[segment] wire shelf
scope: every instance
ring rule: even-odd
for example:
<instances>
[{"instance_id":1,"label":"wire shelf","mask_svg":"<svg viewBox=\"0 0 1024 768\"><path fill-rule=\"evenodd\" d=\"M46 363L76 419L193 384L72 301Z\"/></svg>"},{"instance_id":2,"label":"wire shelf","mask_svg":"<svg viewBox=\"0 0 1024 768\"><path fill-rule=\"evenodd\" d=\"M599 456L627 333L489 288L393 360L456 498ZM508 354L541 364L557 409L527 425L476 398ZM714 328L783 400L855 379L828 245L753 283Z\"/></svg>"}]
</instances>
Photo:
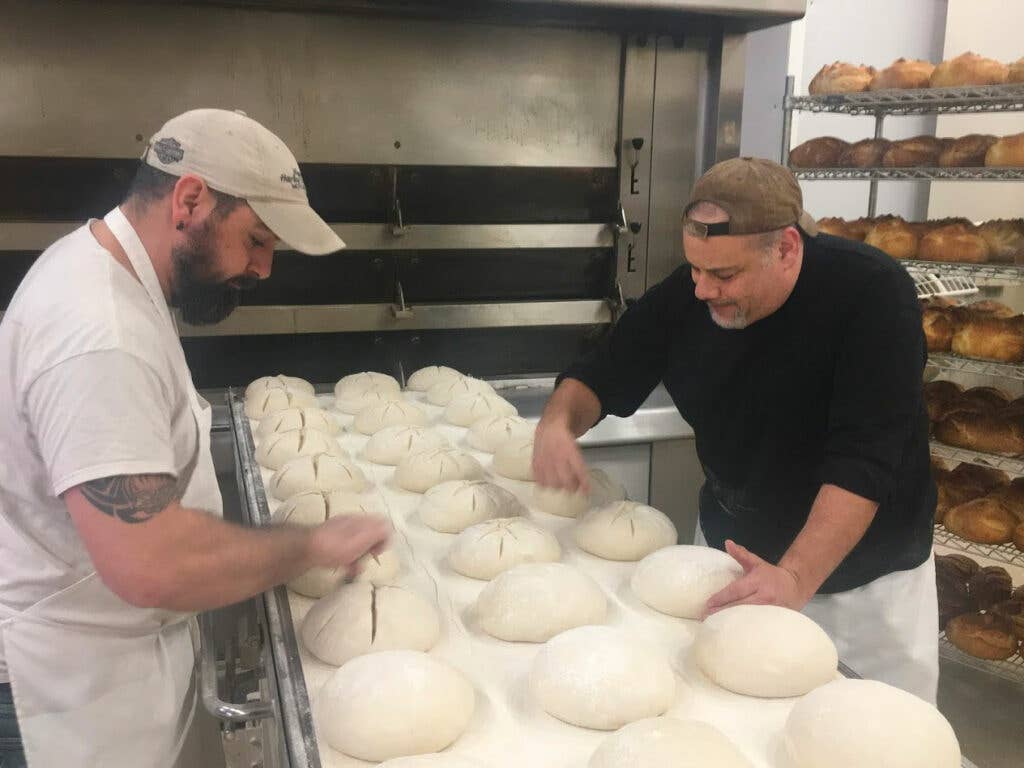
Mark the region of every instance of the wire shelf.
<instances>
[{"instance_id":1,"label":"wire shelf","mask_svg":"<svg viewBox=\"0 0 1024 768\"><path fill-rule=\"evenodd\" d=\"M933 439L930 441L931 453L943 459L999 469L1015 475L1024 475L1024 460L992 454L976 452L948 446Z\"/></svg>"},{"instance_id":2,"label":"wire shelf","mask_svg":"<svg viewBox=\"0 0 1024 768\"><path fill-rule=\"evenodd\" d=\"M962 357L955 355L943 353L931 353L928 363L942 370L999 377L1009 379L1024 380L1024 365L993 362Z\"/></svg>"},{"instance_id":3,"label":"wire shelf","mask_svg":"<svg viewBox=\"0 0 1024 768\"><path fill-rule=\"evenodd\" d=\"M986 279L1017 282L1024 282L1024 266L1009 264L922 261L918 260L901 260L900 261L908 271L923 271L944 276L963 276L975 279Z\"/></svg>"},{"instance_id":4,"label":"wire shelf","mask_svg":"<svg viewBox=\"0 0 1024 768\"><path fill-rule=\"evenodd\" d=\"M1024 568L1024 552L1009 543L996 545L979 544L962 538L952 533L939 524L934 524L934 543L966 554L985 558L1005 564Z\"/></svg>"},{"instance_id":5,"label":"wire shelf","mask_svg":"<svg viewBox=\"0 0 1024 768\"><path fill-rule=\"evenodd\" d=\"M791 168L796 178L802 180L918 181L953 180L1002 181L1024 180L1024 168L1014 167L917 167L897 168Z\"/></svg>"},{"instance_id":6,"label":"wire shelf","mask_svg":"<svg viewBox=\"0 0 1024 768\"><path fill-rule=\"evenodd\" d=\"M974 281L968 276L944 276L919 270L908 270L915 283L915 288L919 299L923 299L943 296L947 297L973 295L979 291Z\"/></svg>"},{"instance_id":7,"label":"wire shelf","mask_svg":"<svg viewBox=\"0 0 1024 768\"><path fill-rule=\"evenodd\" d=\"M1019 111L1024 110L1024 83L1016 84L946 88L914 89L910 90L896 89L844 94L790 96L786 102L786 107L793 110L864 115L884 114L905 115L993 112Z\"/></svg>"},{"instance_id":8,"label":"wire shelf","mask_svg":"<svg viewBox=\"0 0 1024 768\"><path fill-rule=\"evenodd\" d=\"M939 646L940 656L963 665L1010 681L1024 686L1024 661L1019 652L1007 660L999 661L994 661L977 658L962 651L952 644L946 637L945 632L940 632L939 639Z\"/></svg>"}]
</instances>

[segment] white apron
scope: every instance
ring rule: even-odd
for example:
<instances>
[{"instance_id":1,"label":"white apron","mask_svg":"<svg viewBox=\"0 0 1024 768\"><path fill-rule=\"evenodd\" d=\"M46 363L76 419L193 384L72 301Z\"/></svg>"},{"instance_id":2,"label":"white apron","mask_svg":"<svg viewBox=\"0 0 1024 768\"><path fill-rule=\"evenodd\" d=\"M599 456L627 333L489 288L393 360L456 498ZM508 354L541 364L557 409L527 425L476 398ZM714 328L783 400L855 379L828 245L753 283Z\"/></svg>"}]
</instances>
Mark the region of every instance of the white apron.
<instances>
[{"instance_id":1,"label":"white apron","mask_svg":"<svg viewBox=\"0 0 1024 768\"><path fill-rule=\"evenodd\" d=\"M0 607L0 630L27 761L30 768L165 768L175 764L195 711L193 672L195 660L191 614L133 607L113 594L94 571L81 580L18 613ZM123 212L117 207L103 219L121 245L161 319L167 352L186 385L198 430L197 456L192 476L181 503L220 515L221 501L210 450L211 408L195 391L174 323L146 250Z\"/></svg>"}]
</instances>

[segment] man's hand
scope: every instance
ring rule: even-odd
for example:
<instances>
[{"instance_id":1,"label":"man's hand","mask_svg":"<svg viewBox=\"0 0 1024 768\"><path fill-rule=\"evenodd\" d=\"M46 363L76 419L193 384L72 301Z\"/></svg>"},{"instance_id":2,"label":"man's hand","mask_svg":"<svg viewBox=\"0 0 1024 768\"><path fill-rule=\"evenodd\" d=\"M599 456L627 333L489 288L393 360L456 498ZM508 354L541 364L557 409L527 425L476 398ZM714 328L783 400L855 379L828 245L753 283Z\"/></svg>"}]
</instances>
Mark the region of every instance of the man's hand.
<instances>
[{"instance_id":1,"label":"man's hand","mask_svg":"<svg viewBox=\"0 0 1024 768\"><path fill-rule=\"evenodd\" d=\"M532 467L535 482L542 486L589 493L589 477L586 465L573 433L565 423L556 419L541 421L536 431L532 461Z\"/></svg>"},{"instance_id":2,"label":"man's hand","mask_svg":"<svg viewBox=\"0 0 1024 768\"><path fill-rule=\"evenodd\" d=\"M353 515L341 515L330 519L316 528L312 533L310 541L310 557L312 566L332 568L345 568L350 577L358 576L358 561L367 554L378 554L386 548L390 535L390 525L385 519L375 516Z\"/></svg>"},{"instance_id":3,"label":"man's hand","mask_svg":"<svg viewBox=\"0 0 1024 768\"><path fill-rule=\"evenodd\" d=\"M706 616L728 607L745 604L762 604L783 606L800 611L811 597L801 585L795 573L785 568L773 565L731 540L726 540L726 550L743 568L745 574L711 597L706 604Z\"/></svg>"}]
</instances>

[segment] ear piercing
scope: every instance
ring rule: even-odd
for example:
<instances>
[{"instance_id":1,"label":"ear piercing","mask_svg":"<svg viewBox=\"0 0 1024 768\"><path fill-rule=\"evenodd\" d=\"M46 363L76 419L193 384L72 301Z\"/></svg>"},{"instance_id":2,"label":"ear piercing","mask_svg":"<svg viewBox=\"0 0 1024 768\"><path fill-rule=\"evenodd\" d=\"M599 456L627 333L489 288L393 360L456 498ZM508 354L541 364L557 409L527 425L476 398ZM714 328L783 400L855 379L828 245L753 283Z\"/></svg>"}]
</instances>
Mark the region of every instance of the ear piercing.
<instances>
[{"instance_id":1,"label":"ear piercing","mask_svg":"<svg viewBox=\"0 0 1024 768\"><path fill-rule=\"evenodd\" d=\"M185 223L183 221L179 221L176 226L177 231L183 231L185 227Z\"/></svg>"}]
</instances>

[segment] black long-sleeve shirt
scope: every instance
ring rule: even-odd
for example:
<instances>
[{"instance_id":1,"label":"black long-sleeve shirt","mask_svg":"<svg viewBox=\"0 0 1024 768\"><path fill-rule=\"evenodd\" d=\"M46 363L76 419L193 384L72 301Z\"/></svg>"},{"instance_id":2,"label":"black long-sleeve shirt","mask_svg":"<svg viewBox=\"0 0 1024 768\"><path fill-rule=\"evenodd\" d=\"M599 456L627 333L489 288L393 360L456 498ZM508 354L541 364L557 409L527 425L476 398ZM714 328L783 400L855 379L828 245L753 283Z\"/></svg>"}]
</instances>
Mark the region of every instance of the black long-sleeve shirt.
<instances>
[{"instance_id":1,"label":"black long-sleeve shirt","mask_svg":"<svg viewBox=\"0 0 1024 768\"><path fill-rule=\"evenodd\" d=\"M928 425L922 395L922 374L927 355L914 284L903 268L879 250L852 241L821 235L804 239L804 258L793 293L778 311L742 330L724 330L712 322L706 304L694 297L694 283L685 264L627 309L598 351L568 368L562 376L581 380L599 396L603 415L631 416L661 380L685 420L694 428L698 455L707 476L700 503L701 526L710 545L721 549L729 537L773 563L780 559L806 522L821 484L832 484L880 504L867 533L819 590L825 593L849 590L891 572L917 567L930 555L935 491L929 472Z\"/></svg>"}]
</instances>

